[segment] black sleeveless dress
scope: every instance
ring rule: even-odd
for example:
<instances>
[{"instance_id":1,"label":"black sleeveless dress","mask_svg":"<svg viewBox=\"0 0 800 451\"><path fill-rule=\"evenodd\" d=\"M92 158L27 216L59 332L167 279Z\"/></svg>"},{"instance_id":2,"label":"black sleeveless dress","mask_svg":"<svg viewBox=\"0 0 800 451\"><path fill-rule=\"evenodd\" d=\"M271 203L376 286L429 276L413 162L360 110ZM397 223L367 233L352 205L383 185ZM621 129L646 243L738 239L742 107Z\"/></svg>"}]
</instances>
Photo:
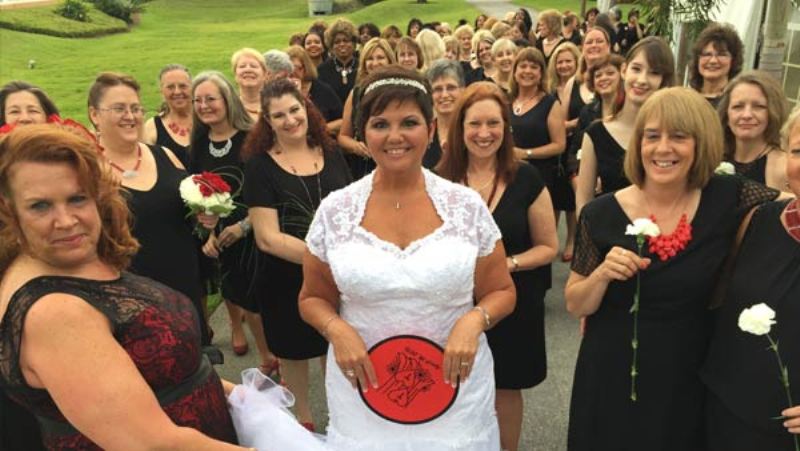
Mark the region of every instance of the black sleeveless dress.
<instances>
[{"instance_id":1,"label":"black sleeveless dress","mask_svg":"<svg viewBox=\"0 0 800 451\"><path fill-rule=\"evenodd\" d=\"M608 131L604 123L599 121L593 123L587 128L586 133L591 137L597 161L597 172L601 182L601 194L609 193L631 185L624 173L623 166L626 151L613 137Z\"/></svg>"},{"instance_id":2,"label":"black sleeveless dress","mask_svg":"<svg viewBox=\"0 0 800 451\"><path fill-rule=\"evenodd\" d=\"M545 342L544 305L545 294L551 283L549 264L535 269L510 273L517 291L517 303L514 311L486 333L494 361L495 385L496 389L511 389L516 390L534 387L545 379L547 367ZM508 255L518 254L526 251L532 247L528 210L544 189L544 184L536 169L530 165L520 164L514 179L505 189L492 215L502 234L502 241Z\"/></svg>"},{"instance_id":3,"label":"black sleeveless dress","mask_svg":"<svg viewBox=\"0 0 800 451\"><path fill-rule=\"evenodd\" d=\"M192 145L190 169L193 174L207 171L214 172L223 177L231 187L232 193L240 192L234 199L237 204L236 210L229 216L220 220L216 230L218 235L226 227L236 224L248 215L247 208L244 204L241 189L243 184L244 166L241 157L241 149L247 135L247 131L237 131L230 139L222 142L210 142L207 133ZM253 297L253 278L262 275L255 274L255 243L250 233L222 251L219 258L222 281L221 291L224 298L251 312L258 312L256 301ZM226 152L215 151L216 155L212 155L211 146L218 150L228 148Z\"/></svg>"},{"instance_id":4,"label":"black sleeveless dress","mask_svg":"<svg viewBox=\"0 0 800 451\"><path fill-rule=\"evenodd\" d=\"M515 145L522 148L534 148L549 144L551 141L547 124L547 119L550 112L557 99L554 95L546 93L534 107L519 116L512 112L510 121ZM559 155L543 159L535 159L525 160L537 168L549 191L552 192L554 183L559 170Z\"/></svg>"},{"instance_id":5,"label":"black sleeveless dress","mask_svg":"<svg viewBox=\"0 0 800 451\"><path fill-rule=\"evenodd\" d=\"M172 151L185 167L188 167L189 161L189 146L184 146L175 141L168 131L164 124L163 120L161 116L156 116L153 118L156 129L156 145L166 148Z\"/></svg>"},{"instance_id":6,"label":"black sleeveless dress","mask_svg":"<svg viewBox=\"0 0 800 451\"><path fill-rule=\"evenodd\" d=\"M202 287L199 271L198 243L193 235L192 226L186 216L187 210L180 196L179 189L180 182L188 175L186 171L175 166L161 147L149 146L155 160L157 171L157 179L155 184L149 191L142 191L126 187L128 205L133 217L132 235L140 242L140 248L130 265L130 271L162 283L182 293L190 299L198 314L198 318L203 318L202 299ZM204 320L201 322L202 344L210 343Z\"/></svg>"},{"instance_id":7,"label":"black sleeveless dress","mask_svg":"<svg viewBox=\"0 0 800 451\"><path fill-rule=\"evenodd\" d=\"M704 451L704 410L705 388L698 374L706 354L710 330L707 307L724 261L742 220L749 210L778 196L777 191L739 176L714 176L702 190L699 205L692 221L692 237L685 249L664 262L644 249L643 254L652 258L652 263L641 275L641 300L638 324L638 353L637 402L631 401L631 347L633 318L630 311L637 282L636 278L609 282L598 310L588 317L577 360L572 391L567 450L572 451L612 450L617 451ZM636 252L635 237L624 233L631 221L613 194L605 194L588 203L582 210L577 231L572 271L587 278L600 264L612 247L616 245Z\"/></svg>"},{"instance_id":8,"label":"black sleeveless dress","mask_svg":"<svg viewBox=\"0 0 800 451\"><path fill-rule=\"evenodd\" d=\"M796 405L800 388L800 372L797 364L800 360L800 244L788 235L781 222L780 216L788 201L764 203L754 214L741 246L728 288L725 302L716 313L716 325L708 354L701 375L710 392L707 405L708 451L793 450L792 438L780 421L772 419L788 406L786 394L779 379L780 375L775 355L768 347L767 337L757 336L741 331L737 325L738 317L742 310L762 301L776 311L776 323L769 333L779 343L779 350L784 363L788 363L790 383Z\"/></svg>"}]
</instances>

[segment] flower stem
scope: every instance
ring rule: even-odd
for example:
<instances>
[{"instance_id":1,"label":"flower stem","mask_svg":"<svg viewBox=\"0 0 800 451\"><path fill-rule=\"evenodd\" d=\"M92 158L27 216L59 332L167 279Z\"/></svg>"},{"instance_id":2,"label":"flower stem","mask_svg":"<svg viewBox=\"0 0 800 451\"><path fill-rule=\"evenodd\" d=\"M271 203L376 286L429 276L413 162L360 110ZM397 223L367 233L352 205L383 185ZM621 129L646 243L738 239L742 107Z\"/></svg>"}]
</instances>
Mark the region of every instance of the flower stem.
<instances>
[{"instance_id":1,"label":"flower stem","mask_svg":"<svg viewBox=\"0 0 800 451\"><path fill-rule=\"evenodd\" d=\"M637 362L638 364L638 319L640 296L640 285L641 283L640 272L637 272L636 287L634 295L633 304L630 311L633 315L633 334L631 343L632 351L631 378L631 392L630 399L635 402L637 401L636 380L638 373ZM644 242L644 235L640 234L637 238L638 256L641 257L642 253L642 249Z\"/></svg>"},{"instance_id":2,"label":"flower stem","mask_svg":"<svg viewBox=\"0 0 800 451\"><path fill-rule=\"evenodd\" d=\"M779 366L782 384L786 392L788 403L790 408L794 406L792 398L788 373L788 368L783 363L779 351L777 342L773 340L767 332L766 336L770 343L770 347L775 353ZM796 434L792 434L795 451L800 451L800 444L798 441L798 437Z\"/></svg>"}]
</instances>

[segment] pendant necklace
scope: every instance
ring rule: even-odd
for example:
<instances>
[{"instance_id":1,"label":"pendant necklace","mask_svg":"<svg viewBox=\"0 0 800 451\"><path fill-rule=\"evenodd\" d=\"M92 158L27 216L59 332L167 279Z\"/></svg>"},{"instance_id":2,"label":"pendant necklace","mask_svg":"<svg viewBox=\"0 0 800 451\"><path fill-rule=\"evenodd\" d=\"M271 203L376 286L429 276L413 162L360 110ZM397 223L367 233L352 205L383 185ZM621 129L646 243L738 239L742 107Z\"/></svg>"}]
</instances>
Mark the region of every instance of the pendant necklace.
<instances>
[{"instance_id":1,"label":"pendant necklace","mask_svg":"<svg viewBox=\"0 0 800 451\"><path fill-rule=\"evenodd\" d=\"M465 174L464 184L469 187L473 189L477 192L482 196L482 191L492 182L492 189L489 196L486 200L487 207L490 209L496 195L499 183L499 178L496 172L495 175L483 186L479 189L472 188L469 184L467 175Z\"/></svg>"},{"instance_id":2,"label":"pendant necklace","mask_svg":"<svg viewBox=\"0 0 800 451\"><path fill-rule=\"evenodd\" d=\"M520 116L526 104L532 100L536 99L538 98L538 94L535 95L521 102L517 101L513 109L515 115Z\"/></svg>"},{"instance_id":3,"label":"pendant necklace","mask_svg":"<svg viewBox=\"0 0 800 451\"><path fill-rule=\"evenodd\" d=\"M321 191L321 187L320 172L318 166L316 162L314 162L313 165L316 177L317 190L318 196L318 201L315 205L309 189L303 177L299 175L294 165L290 165L290 169L300 182L305 190L307 197L309 201L309 210L315 210L321 203L322 198Z\"/></svg>"},{"instance_id":4,"label":"pendant necklace","mask_svg":"<svg viewBox=\"0 0 800 451\"><path fill-rule=\"evenodd\" d=\"M346 66L337 64L339 63L338 58L334 58L335 70L341 75L342 79L342 85L348 85L348 76L353 70L354 66L355 58L351 58L350 63Z\"/></svg>"},{"instance_id":5,"label":"pendant necklace","mask_svg":"<svg viewBox=\"0 0 800 451\"><path fill-rule=\"evenodd\" d=\"M232 142L229 137L223 147L219 148L215 147L213 140L209 137L209 141L208 148L209 152L213 157L217 158L221 158L227 155L230 151L232 147Z\"/></svg>"},{"instance_id":6,"label":"pendant necklace","mask_svg":"<svg viewBox=\"0 0 800 451\"><path fill-rule=\"evenodd\" d=\"M122 177L125 179L130 179L134 178L138 175L138 171L140 167L142 159L142 153L141 146L137 145L137 161L132 169L125 169L120 166L107 157L106 159L111 167L120 172ZM103 149L101 147L101 153L105 153Z\"/></svg>"}]
</instances>

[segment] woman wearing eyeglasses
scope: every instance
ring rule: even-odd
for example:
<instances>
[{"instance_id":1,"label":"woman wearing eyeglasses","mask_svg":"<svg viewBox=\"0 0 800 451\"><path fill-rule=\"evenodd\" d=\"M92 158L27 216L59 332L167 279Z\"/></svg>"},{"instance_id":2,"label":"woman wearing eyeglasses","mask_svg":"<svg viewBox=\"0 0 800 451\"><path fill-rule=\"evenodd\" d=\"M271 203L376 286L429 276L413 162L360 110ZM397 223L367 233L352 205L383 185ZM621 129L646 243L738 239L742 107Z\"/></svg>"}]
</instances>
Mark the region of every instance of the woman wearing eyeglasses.
<instances>
[{"instance_id":1,"label":"woman wearing eyeglasses","mask_svg":"<svg viewBox=\"0 0 800 451\"><path fill-rule=\"evenodd\" d=\"M139 138L145 112L141 104L139 83L129 75L107 72L98 75L89 92L88 101L89 117L96 130L100 150L106 165L127 192L128 207L134 219L132 233L141 246L130 264L131 272L151 278L181 292L191 300L199 318L203 318L202 296L199 269L198 246L192 234L192 228L185 218L186 211L178 191L179 183L187 174L177 157L169 149L140 143ZM210 344L206 320L200 320L202 345Z\"/></svg>"},{"instance_id":2,"label":"woman wearing eyeglasses","mask_svg":"<svg viewBox=\"0 0 800 451\"><path fill-rule=\"evenodd\" d=\"M689 81L691 87L702 94L713 106L717 106L729 81L738 75L742 68L743 58L743 44L735 29L728 25L712 23L702 31L693 48Z\"/></svg>"}]
</instances>

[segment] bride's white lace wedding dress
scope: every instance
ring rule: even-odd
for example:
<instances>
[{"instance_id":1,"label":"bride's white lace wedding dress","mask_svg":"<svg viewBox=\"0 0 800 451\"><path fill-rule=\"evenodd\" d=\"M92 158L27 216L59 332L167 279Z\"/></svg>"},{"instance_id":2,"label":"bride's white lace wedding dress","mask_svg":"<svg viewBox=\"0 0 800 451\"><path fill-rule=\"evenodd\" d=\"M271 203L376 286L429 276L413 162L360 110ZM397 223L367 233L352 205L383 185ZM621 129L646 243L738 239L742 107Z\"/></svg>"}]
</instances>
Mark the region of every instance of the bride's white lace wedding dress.
<instances>
[{"instance_id":1,"label":"bride's white lace wedding dress","mask_svg":"<svg viewBox=\"0 0 800 451\"><path fill-rule=\"evenodd\" d=\"M360 333L368 348L388 337L411 334L426 337L443 347L456 320L473 308L473 277L477 258L491 253L500 237L500 233L482 199L473 191L424 171L425 187L443 224L432 233L412 243L404 249L381 239L360 225L372 187L373 178L371 174L345 188L330 194L320 205L306 239L310 252L329 265L341 295L340 315ZM485 335L481 335L471 377L461 384L455 403L444 414L426 424L406 425L386 421L368 408L336 365L332 347L328 351L326 385L330 421L327 433L327 445L335 450L437 451L442 450L494 451L500 449L498 428L494 407L493 361Z\"/></svg>"}]
</instances>

